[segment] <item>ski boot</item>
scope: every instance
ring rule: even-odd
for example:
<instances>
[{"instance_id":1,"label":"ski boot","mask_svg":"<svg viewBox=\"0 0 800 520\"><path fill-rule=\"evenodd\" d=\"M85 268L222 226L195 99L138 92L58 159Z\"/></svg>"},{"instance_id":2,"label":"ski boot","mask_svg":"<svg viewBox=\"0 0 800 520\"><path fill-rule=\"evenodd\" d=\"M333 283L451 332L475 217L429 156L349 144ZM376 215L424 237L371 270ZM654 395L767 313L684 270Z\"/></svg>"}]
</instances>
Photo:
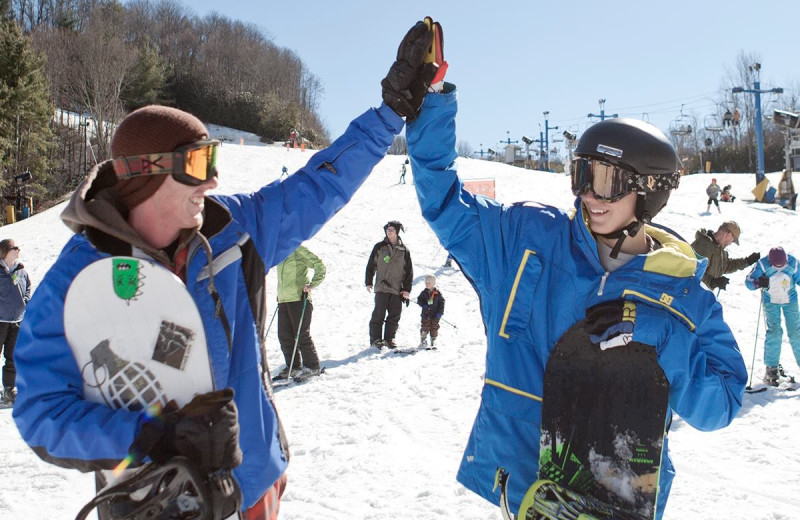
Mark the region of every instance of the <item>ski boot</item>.
<instances>
[{"instance_id":1,"label":"ski boot","mask_svg":"<svg viewBox=\"0 0 800 520\"><path fill-rule=\"evenodd\" d=\"M282 381L286 381L290 376L289 372L289 368L290 367L286 366L275 376L271 380L275 382ZM291 377L294 377L299 374L301 370L294 367L291 372Z\"/></svg>"},{"instance_id":2,"label":"ski boot","mask_svg":"<svg viewBox=\"0 0 800 520\"><path fill-rule=\"evenodd\" d=\"M303 367L300 372L293 376L294 382L304 382L314 377L318 376L322 373L322 369L318 368L314 369L307 367Z\"/></svg>"},{"instance_id":3,"label":"ski boot","mask_svg":"<svg viewBox=\"0 0 800 520\"><path fill-rule=\"evenodd\" d=\"M384 347L388 345L387 344L383 339L377 339L373 341L372 341L370 345L371 346L376 348L380 350Z\"/></svg>"},{"instance_id":4,"label":"ski boot","mask_svg":"<svg viewBox=\"0 0 800 520\"><path fill-rule=\"evenodd\" d=\"M780 375L778 366L771 366L773 367L767 366L765 372L765 374L763 379L765 383L770 386L778 386L778 380Z\"/></svg>"},{"instance_id":5,"label":"ski boot","mask_svg":"<svg viewBox=\"0 0 800 520\"><path fill-rule=\"evenodd\" d=\"M17 392L16 388L12 387L4 387L2 394L2 401L8 404L12 404L13 405L17 396Z\"/></svg>"},{"instance_id":6,"label":"ski boot","mask_svg":"<svg viewBox=\"0 0 800 520\"><path fill-rule=\"evenodd\" d=\"M419 346L418 344L418 349L423 349L427 348L427 338L428 334L426 331L425 333L421 333L420 336L421 340Z\"/></svg>"}]
</instances>

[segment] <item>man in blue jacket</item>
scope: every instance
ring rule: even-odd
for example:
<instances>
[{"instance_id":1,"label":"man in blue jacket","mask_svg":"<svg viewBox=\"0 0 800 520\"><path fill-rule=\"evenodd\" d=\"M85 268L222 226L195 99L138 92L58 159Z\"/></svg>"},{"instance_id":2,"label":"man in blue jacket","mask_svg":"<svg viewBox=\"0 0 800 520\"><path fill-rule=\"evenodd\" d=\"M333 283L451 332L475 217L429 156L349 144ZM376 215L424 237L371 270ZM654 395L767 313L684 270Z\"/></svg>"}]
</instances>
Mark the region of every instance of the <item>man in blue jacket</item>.
<instances>
[{"instance_id":1,"label":"man in blue jacket","mask_svg":"<svg viewBox=\"0 0 800 520\"><path fill-rule=\"evenodd\" d=\"M118 125L111 144L113 158L94 167L74 194L61 219L75 232L33 296L20 335L16 353L19 395L13 415L23 438L44 461L89 472L112 469L131 452L158 461L170 454L215 461L213 469L231 470L242 495L242 519L251 520L276 519L289 455L270 389L263 378L259 343L265 324L264 284L267 270L283 260L348 202L403 127L403 117L415 117L426 86L417 71L431 36L418 29L407 34L400 47L415 50L397 59L384 82L391 83L397 95L383 93L386 103L359 116L330 147L315 154L299 172L250 194L208 195L217 185L216 155L221 143L210 139L205 125L189 113L162 106L149 106L131 113ZM119 254L153 259L180 277L198 307L205 330L215 392L198 396L190 404L158 421L149 420L144 412L110 408L84 399L82 375L72 355L63 330L64 300L72 281L83 268L100 259Z\"/></svg>"},{"instance_id":2,"label":"man in blue jacket","mask_svg":"<svg viewBox=\"0 0 800 520\"><path fill-rule=\"evenodd\" d=\"M455 124L457 105L455 86L445 83L441 92L427 94L419 117L407 127L408 146L421 211L445 248L451 253L478 292L487 338L486 372L479 411L458 472L458 481L496 505L500 500L500 486L495 485L502 469L508 472L507 500L513 512L519 508L526 490L537 480L544 372L551 350L562 335L576 323L587 318L586 309L606 303L613 309L622 300L636 308L635 321L627 339L653 346L670 386L670 407L688 423L701 430L713 430L728 425L741 406L747 372L735 340L712 293L700 284L705 261L696 259L689 245L671 234L649 224L678 184L680 161L668 139L652 125L631 119L608 120L591 126L580 139L572 166L572 189L576 197L572 214L537 203L519 203L507 206L465 190L457 174ZM674 472L664 439L655 517L662 516Z\"/></svg>"}]
</instances>

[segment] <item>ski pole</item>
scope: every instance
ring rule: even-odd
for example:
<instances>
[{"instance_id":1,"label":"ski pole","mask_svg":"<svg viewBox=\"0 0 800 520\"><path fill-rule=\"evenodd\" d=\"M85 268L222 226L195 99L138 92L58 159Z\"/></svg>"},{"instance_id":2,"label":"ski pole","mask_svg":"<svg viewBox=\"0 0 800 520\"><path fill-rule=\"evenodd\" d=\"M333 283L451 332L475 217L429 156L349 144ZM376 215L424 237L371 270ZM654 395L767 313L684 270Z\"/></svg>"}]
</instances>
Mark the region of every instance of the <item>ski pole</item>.
<instances>
[{"instance_id":1,"label":"ski pole","mask_svg":"<svg viewBox=\"0 0 800 520\"><path fill-rule=\"evenodd\" d=\"M429 263L429 265L433 265L433 263L436 257L441 250L442 248L441 243L440 245L435 252L431 259Z\"/></svg>"},{"instance_id":2,"label":"ski pole","mask_svg":"<svg viewBox=\"0 0 800 520\"><path fill-rule=\"evenodd\" d=\"M308 299L307 294L303 292L303 302L301 314L299 322L298 329L296 336L291 360L290 361L289 370L287 374L287 381L291 380L291 375L294 361L296 354L297 349L300 335L303 327L303 323L306 306Z\"/></svg>"},{"instance_id":3,"label":"ski pole","mask_svg":"<svg viewBox=\"0 0 800 520\"><path fill-rule=\"evenodd\" d=\"M753 388L751 386L754 368L754 361L755 361L758 338L759 325L761 321L761 317L763 305L763 299L761 295L759 295L759 307L757 319L757 325L755 337L753 353L750 370L750 379L747 386L746 385L746 390L750 390Z\"/></svg>"},{"instance_id":4,"label":"ski pole","mask_svg":"<svg viewBox=\"0 0 800 520\"><path fill-rule=\"evenodd\" d=\"M273 322L277 314L278 310L278 306L276 306L276 308L273 314L269 324L265 332L264 336L265 338L267 337L270 330Z\"/></svg>"},{"instance_id":5,"label":"ski pole","mask_svg":"<svg viewBox=\"0 0 800 520\"><path fill-rule=\"evenodd\" d=\"M451 326L455 329L457 330L457 326L447 321L442 318L440 318L440 321L445 323Z\"/></svg>"},{"instance_id":6,"label":"ski pole","mask_svg":"<svg viewBox=\"0 0 800 520\"><path fill-rule=\"evenodd\" d=\"M262 359L261 361L262 369L262 374L266 376L269 372L268 368L266 346L266 341L269 331L276 316L278 311L279 306L277 304L275 311L273 314L269 324L260 342L260 347Z\"/></svg>"}]
</instances>

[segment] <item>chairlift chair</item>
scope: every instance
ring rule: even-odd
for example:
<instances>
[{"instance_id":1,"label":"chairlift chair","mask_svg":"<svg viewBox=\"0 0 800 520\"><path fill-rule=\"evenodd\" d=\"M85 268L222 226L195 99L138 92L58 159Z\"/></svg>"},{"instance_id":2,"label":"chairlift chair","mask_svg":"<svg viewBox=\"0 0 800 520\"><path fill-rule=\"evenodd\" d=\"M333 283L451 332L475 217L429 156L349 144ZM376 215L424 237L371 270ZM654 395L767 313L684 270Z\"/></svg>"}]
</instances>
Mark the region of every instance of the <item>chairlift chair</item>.
<instances>
[{"instance_id":1,"label":"chairlift chair","mask_svg":"<svg viewBox=\"0 0 800 520\"><path fill-rule=\"evenodd\" d=\"M704 117L704 127L706 131L715 133L723 131L724 129L717 115L715 114L709 114Z\"/></svg>"},{"instance_id":2,"label":"chairlift chair","mask_svg":"<svg viewBox=\"0 0 800 520\"><path fill-rule=\"evenodd\" d=\"M670 133L674 136L685 136L691 134L696 128L695 119L691 116L683 113L683 107L682 105L680 113L674 120L670 122L669 129Z\"/></svg>"}]
</instances>

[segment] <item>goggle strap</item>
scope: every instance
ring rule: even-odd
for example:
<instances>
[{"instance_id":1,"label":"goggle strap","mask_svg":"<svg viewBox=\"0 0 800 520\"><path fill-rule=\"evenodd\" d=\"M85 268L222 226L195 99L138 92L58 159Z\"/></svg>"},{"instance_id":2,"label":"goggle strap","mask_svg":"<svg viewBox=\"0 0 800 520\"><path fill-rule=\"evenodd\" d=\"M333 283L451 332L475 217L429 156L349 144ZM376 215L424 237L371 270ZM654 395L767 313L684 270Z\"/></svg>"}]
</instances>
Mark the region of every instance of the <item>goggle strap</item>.
<instances>
[{"instance_id":1,"label":"goggle strap","mask_svg":"<svg viewBox=\"0 0 800 520\"><path fill-rule=\"evenodd\" d=\"M182 163L183 153L170 153L168 154L148 154L126 157L122 156L113 160L113 167L117 178L121 180L128 179L142 175L170 174L175 172L175 165Z\"/></svg>"}]
</instances>

